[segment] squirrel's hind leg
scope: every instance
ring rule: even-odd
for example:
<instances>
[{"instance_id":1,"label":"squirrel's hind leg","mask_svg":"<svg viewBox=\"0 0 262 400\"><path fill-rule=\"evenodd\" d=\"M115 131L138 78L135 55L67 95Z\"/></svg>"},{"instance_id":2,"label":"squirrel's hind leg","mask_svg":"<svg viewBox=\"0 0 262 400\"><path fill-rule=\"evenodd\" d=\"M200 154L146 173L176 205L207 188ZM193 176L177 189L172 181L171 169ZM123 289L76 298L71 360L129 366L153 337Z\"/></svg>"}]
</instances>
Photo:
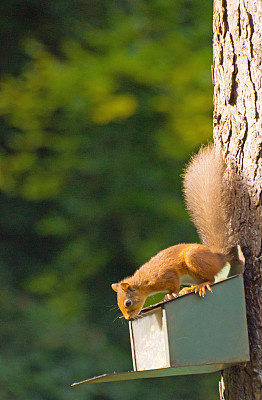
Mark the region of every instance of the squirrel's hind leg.
<instances>
[{"instance_id":1,"label":"squirrel's hind leg","mask_svg":"<svg viewBox=\"0 0 262 400\"><path fill-rule=\"evenodd\" d=\"M215 277L220 270L224 267L226 262L226 258L224 254L216 253L212 252L209 248L203 245L199 245L198 247L190 248L185 251L184 257L188 271L188 273L192 275L202 283L189 287L183 289L178 293L181 295L188 293L194 292L199 294L199 296L204 297L206 293L206 289L211 292L212 292L210 285L215 282Z\"/></svg>"},{"instance_id":2,"label":"squirrel's hind leg","mask_svg":"<svg viewBox=\"0 0 262 400\"><path fill-rule=\"evenodd\" d=\"M214 283L210 281L206 281L208 282L204 282L198 285L194 285L190 287L186 287L181 290L180 289L179 295L183 295L185 294L194 292L195 293L199 293L199 296L204 297L206 294L206 289L207 287L208 291L212 292L212 290L210 286L211 283Z\"/></svg>"}]
</instances>

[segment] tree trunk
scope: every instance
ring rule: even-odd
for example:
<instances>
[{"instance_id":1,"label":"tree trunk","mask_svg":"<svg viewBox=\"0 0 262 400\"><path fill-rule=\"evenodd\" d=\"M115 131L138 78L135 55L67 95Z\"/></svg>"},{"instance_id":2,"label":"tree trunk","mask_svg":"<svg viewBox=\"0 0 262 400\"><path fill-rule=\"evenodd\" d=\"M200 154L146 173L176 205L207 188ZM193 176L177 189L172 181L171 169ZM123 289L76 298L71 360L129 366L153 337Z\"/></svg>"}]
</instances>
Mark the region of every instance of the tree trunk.
<instances>
[{"instance_id":1,"label":"tree trunk","mask_svg":"<svg viewBox=\"0 0 262 400\"><path fill-rule=\"evenodd\" d=\"M226 173L232 199L230 214L230 225L232 234L237 238L245 257L246 262L244 274L248 327L250 345L251 361L245 364L241 364L223 371L220 384L220 398L226 400L262 399L262 245L261 241L262 211L261 203L262 195L262 0L214 0L214 15L213 26L214 32L213 45L214 57L213 72L214 94L214 140L224 154L228 168Z\"/></svg>"}]
</instances>

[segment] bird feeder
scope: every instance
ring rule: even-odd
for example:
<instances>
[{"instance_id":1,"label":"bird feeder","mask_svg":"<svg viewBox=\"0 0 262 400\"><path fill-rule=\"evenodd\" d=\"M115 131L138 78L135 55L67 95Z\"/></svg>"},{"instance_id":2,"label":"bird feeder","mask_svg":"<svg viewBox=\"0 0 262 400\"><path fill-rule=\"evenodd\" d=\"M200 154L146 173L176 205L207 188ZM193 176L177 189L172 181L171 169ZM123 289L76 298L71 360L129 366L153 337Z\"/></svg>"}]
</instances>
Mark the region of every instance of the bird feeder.
<instances>
[{"instance_id":1,"label":"bird feeder","mask_svg":"<svg viewBox=\"0 0 262 400\"><path fill-rule=\"evenodd\" d=\"M249 348L245 304L244 287L242 275L236 275L212 285L213 294L208 292L204 298L192 293L186 294L177 298L151 306L142 310L140 318L129 322L129 326L133 365L133 371L121 373L106 374L72 384L75 385L119 381L146 378L152 378L179 375L207 373L218 371L239 363L249 361Z\"/></svg>"}]
</instances>

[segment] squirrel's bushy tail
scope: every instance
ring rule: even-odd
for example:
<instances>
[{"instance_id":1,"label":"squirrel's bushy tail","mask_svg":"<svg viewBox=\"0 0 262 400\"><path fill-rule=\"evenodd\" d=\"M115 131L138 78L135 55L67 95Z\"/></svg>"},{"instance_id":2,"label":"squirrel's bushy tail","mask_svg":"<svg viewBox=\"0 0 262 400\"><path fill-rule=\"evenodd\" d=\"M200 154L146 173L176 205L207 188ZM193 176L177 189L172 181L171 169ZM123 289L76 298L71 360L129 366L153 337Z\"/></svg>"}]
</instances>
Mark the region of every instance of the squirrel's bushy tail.
<instances>
[{"instance_id":1,"label":"squirrel's bushy tail","mask_svg":"<svg viewBox=\"0 0 262 400\"><path fill-rule=\"evenodd\" d=\"M229 230L227 227L227 197L223 182L223 177L225 169L225 164L221 156L216 150L213 143L199 150L198 154L192 157L184 173L184 192L186 204L189 212L200 236L202 243L210 247L212 251L227 254L233 246L230 243Z\"/></svg>"}]
</instances>

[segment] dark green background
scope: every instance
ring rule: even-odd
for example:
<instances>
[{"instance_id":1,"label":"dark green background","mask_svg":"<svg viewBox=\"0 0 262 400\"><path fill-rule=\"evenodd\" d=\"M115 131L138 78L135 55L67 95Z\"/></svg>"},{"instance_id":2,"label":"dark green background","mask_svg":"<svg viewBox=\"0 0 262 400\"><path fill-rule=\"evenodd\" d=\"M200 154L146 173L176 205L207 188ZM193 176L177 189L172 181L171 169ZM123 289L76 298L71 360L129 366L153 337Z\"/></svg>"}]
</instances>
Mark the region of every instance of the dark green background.
<instances>
[{"instance_id":1,"label":"dark green background","mask_svg":"<svg viewBox=\"0 0 262 400\"><path fill-rule=\"evenodd\" d=\"M115 293L110 288L111 283L133 273L136 268L161 249L178 242L198 240L184 208L181 191L181 176L184 164L191 153L212 136L212 89L210 67L212 60L212 3L208 0L118 0L112 1L70 0L11 0L1 4L0 111L1 116L0 183L1 194L0 286L1 300L0 396L2 400L41 400L176 399L218 399L218 375L204 375L96 385L82 388L70 388L70 383L105 372L126 371L132 368L127 323L117 318Z\"/></svg>"}]
</instances>

